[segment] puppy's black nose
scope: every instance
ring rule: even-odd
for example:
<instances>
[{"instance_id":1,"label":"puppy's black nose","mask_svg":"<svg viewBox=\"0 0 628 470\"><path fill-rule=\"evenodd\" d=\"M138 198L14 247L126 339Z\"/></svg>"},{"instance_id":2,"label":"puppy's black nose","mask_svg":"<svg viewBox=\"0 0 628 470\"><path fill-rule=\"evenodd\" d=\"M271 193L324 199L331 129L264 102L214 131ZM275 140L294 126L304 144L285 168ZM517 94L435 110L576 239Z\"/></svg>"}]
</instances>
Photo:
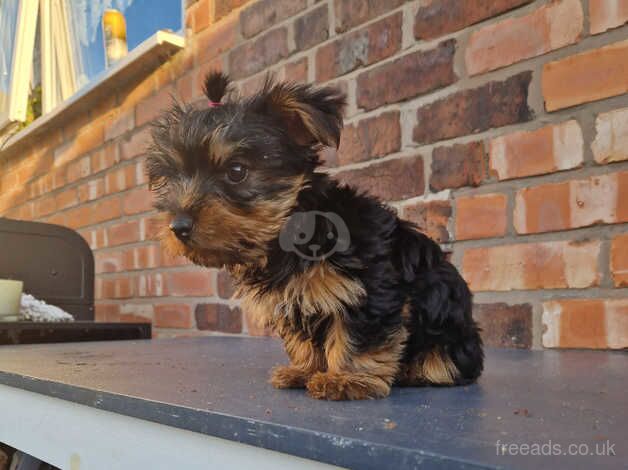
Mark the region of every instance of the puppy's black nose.
<instances>
[{"instance_id":1,"label":"puppy's black nose","mask_svg":"<svg viewBox=\"0 0 628 470\"><path fill-rule=\"evenodd\" d=\"M193 226L193 221L191 217L187 215L183 214L178 214L172 221L169 226L170 229L180 241L186 242L189 240Z\"/></svg>"}]
</instances>

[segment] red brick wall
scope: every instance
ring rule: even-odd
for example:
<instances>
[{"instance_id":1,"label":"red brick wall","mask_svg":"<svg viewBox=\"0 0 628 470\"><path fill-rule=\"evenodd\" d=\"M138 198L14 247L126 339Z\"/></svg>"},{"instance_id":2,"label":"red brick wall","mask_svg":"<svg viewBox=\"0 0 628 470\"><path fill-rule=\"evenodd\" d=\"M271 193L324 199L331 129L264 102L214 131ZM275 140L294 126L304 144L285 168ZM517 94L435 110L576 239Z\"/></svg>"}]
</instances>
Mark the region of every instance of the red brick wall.
<instances>
[{"instance_id":1,"label":"red brick wall","mask_svg":"<svg viewBox=\"0 0 628 470\"><path fill-rule=\"evenodd\" d=\"M132 83L121 83L117 94L61 123L45 137L21 144L0 158L0 214L15 218L48 221L78 229L94 250L97 274L97 319L119 321L151 319L158 335L226 333L259 334L230 298L232 288L226 275L167 258L153 239L153 215L142 166L148 123L175 95L186 101L202 101L199 82L207 70L219 68L231 74L245 94L257 87L267 70L288 79L336 84L348 93L346 127L339 152L324 152L329 172L379 195L445 245L476 294L476 312L488 343L512 347L628 347L628 59L628 9L624 0L413 0L200 0L187 4L187 47L148 77Z\"/></svg>"}]
</instances>

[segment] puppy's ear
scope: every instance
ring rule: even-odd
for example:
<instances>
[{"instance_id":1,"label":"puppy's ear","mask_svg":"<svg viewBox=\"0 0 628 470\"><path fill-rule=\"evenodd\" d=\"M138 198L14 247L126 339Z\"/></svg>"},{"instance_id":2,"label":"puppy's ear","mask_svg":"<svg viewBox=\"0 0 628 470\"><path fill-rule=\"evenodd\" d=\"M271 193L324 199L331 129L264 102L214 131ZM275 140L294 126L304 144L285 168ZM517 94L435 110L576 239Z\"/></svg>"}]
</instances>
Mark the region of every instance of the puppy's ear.
<instances>
[{"instance_id":1,"label":"puppy's ear","mask_svg":"<svg viewBox=\"0 0 628 470\"><path fill-rule=\"evenodd\" d=\"M203 90L204 93L211 102L215 103L219 103L228 90L231 82L229 76L223 73L215 71L211 71L206 76L204 81Z\"/></svg>"},{"instance_id":2,"label":"puppy's ear","mask_svg":"<svg viewBox=\"0 0 628 470\"><path fill-rule=\"evenodd\" d=\"M301 145L315 145L319 144L338 147L343 123L342 113L346 102L344 94L338 90L330 87L318 87L306 84L288 83L275 83L268 77L263 88L252 100L251 106L258 112L271 115L282 123L288 135Z\"/></svg>"}]
</instances>

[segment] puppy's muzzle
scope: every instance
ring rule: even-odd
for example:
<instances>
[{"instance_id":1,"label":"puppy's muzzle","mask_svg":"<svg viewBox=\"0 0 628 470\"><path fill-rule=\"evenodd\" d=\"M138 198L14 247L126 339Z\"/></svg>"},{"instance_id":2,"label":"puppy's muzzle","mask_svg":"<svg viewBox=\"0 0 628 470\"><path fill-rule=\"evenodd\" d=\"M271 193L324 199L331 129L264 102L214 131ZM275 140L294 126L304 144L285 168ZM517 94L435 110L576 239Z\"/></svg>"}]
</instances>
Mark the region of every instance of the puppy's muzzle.
<instances>
[{"instance_id":1,"label":"puppy's muzzle","mask_svg":"<svg viewBox=\"0 0 628 470\"><path fill-rule=\"evenodd\" d=\"M189 241L193 227L193 219L189 216L185 214L177 214L170 224L169 226L170 230L174 233L177 238L184 243Z\"/></svg>"}]
</instances>

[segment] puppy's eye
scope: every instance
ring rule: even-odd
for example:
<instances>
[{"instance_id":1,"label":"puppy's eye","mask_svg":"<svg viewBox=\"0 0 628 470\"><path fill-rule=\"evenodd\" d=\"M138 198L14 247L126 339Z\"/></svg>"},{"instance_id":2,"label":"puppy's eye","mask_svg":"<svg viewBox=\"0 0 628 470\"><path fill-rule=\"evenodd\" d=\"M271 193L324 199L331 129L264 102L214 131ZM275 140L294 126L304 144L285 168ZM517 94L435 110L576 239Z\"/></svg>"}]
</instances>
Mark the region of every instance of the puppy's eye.
<instances>
[{"instance_id":1,"label":"puppy's eye","mask_svg":"<svg viewBox=\"0 0 628 470\"><path fill-rule=\"evenodd\" d=\"M248 169L239 163L235 163L230 165L227 171L227 176L228 180L232 183L239 183L243 182L246 178L248 174Z\"/></svg>"}]
</instances>

